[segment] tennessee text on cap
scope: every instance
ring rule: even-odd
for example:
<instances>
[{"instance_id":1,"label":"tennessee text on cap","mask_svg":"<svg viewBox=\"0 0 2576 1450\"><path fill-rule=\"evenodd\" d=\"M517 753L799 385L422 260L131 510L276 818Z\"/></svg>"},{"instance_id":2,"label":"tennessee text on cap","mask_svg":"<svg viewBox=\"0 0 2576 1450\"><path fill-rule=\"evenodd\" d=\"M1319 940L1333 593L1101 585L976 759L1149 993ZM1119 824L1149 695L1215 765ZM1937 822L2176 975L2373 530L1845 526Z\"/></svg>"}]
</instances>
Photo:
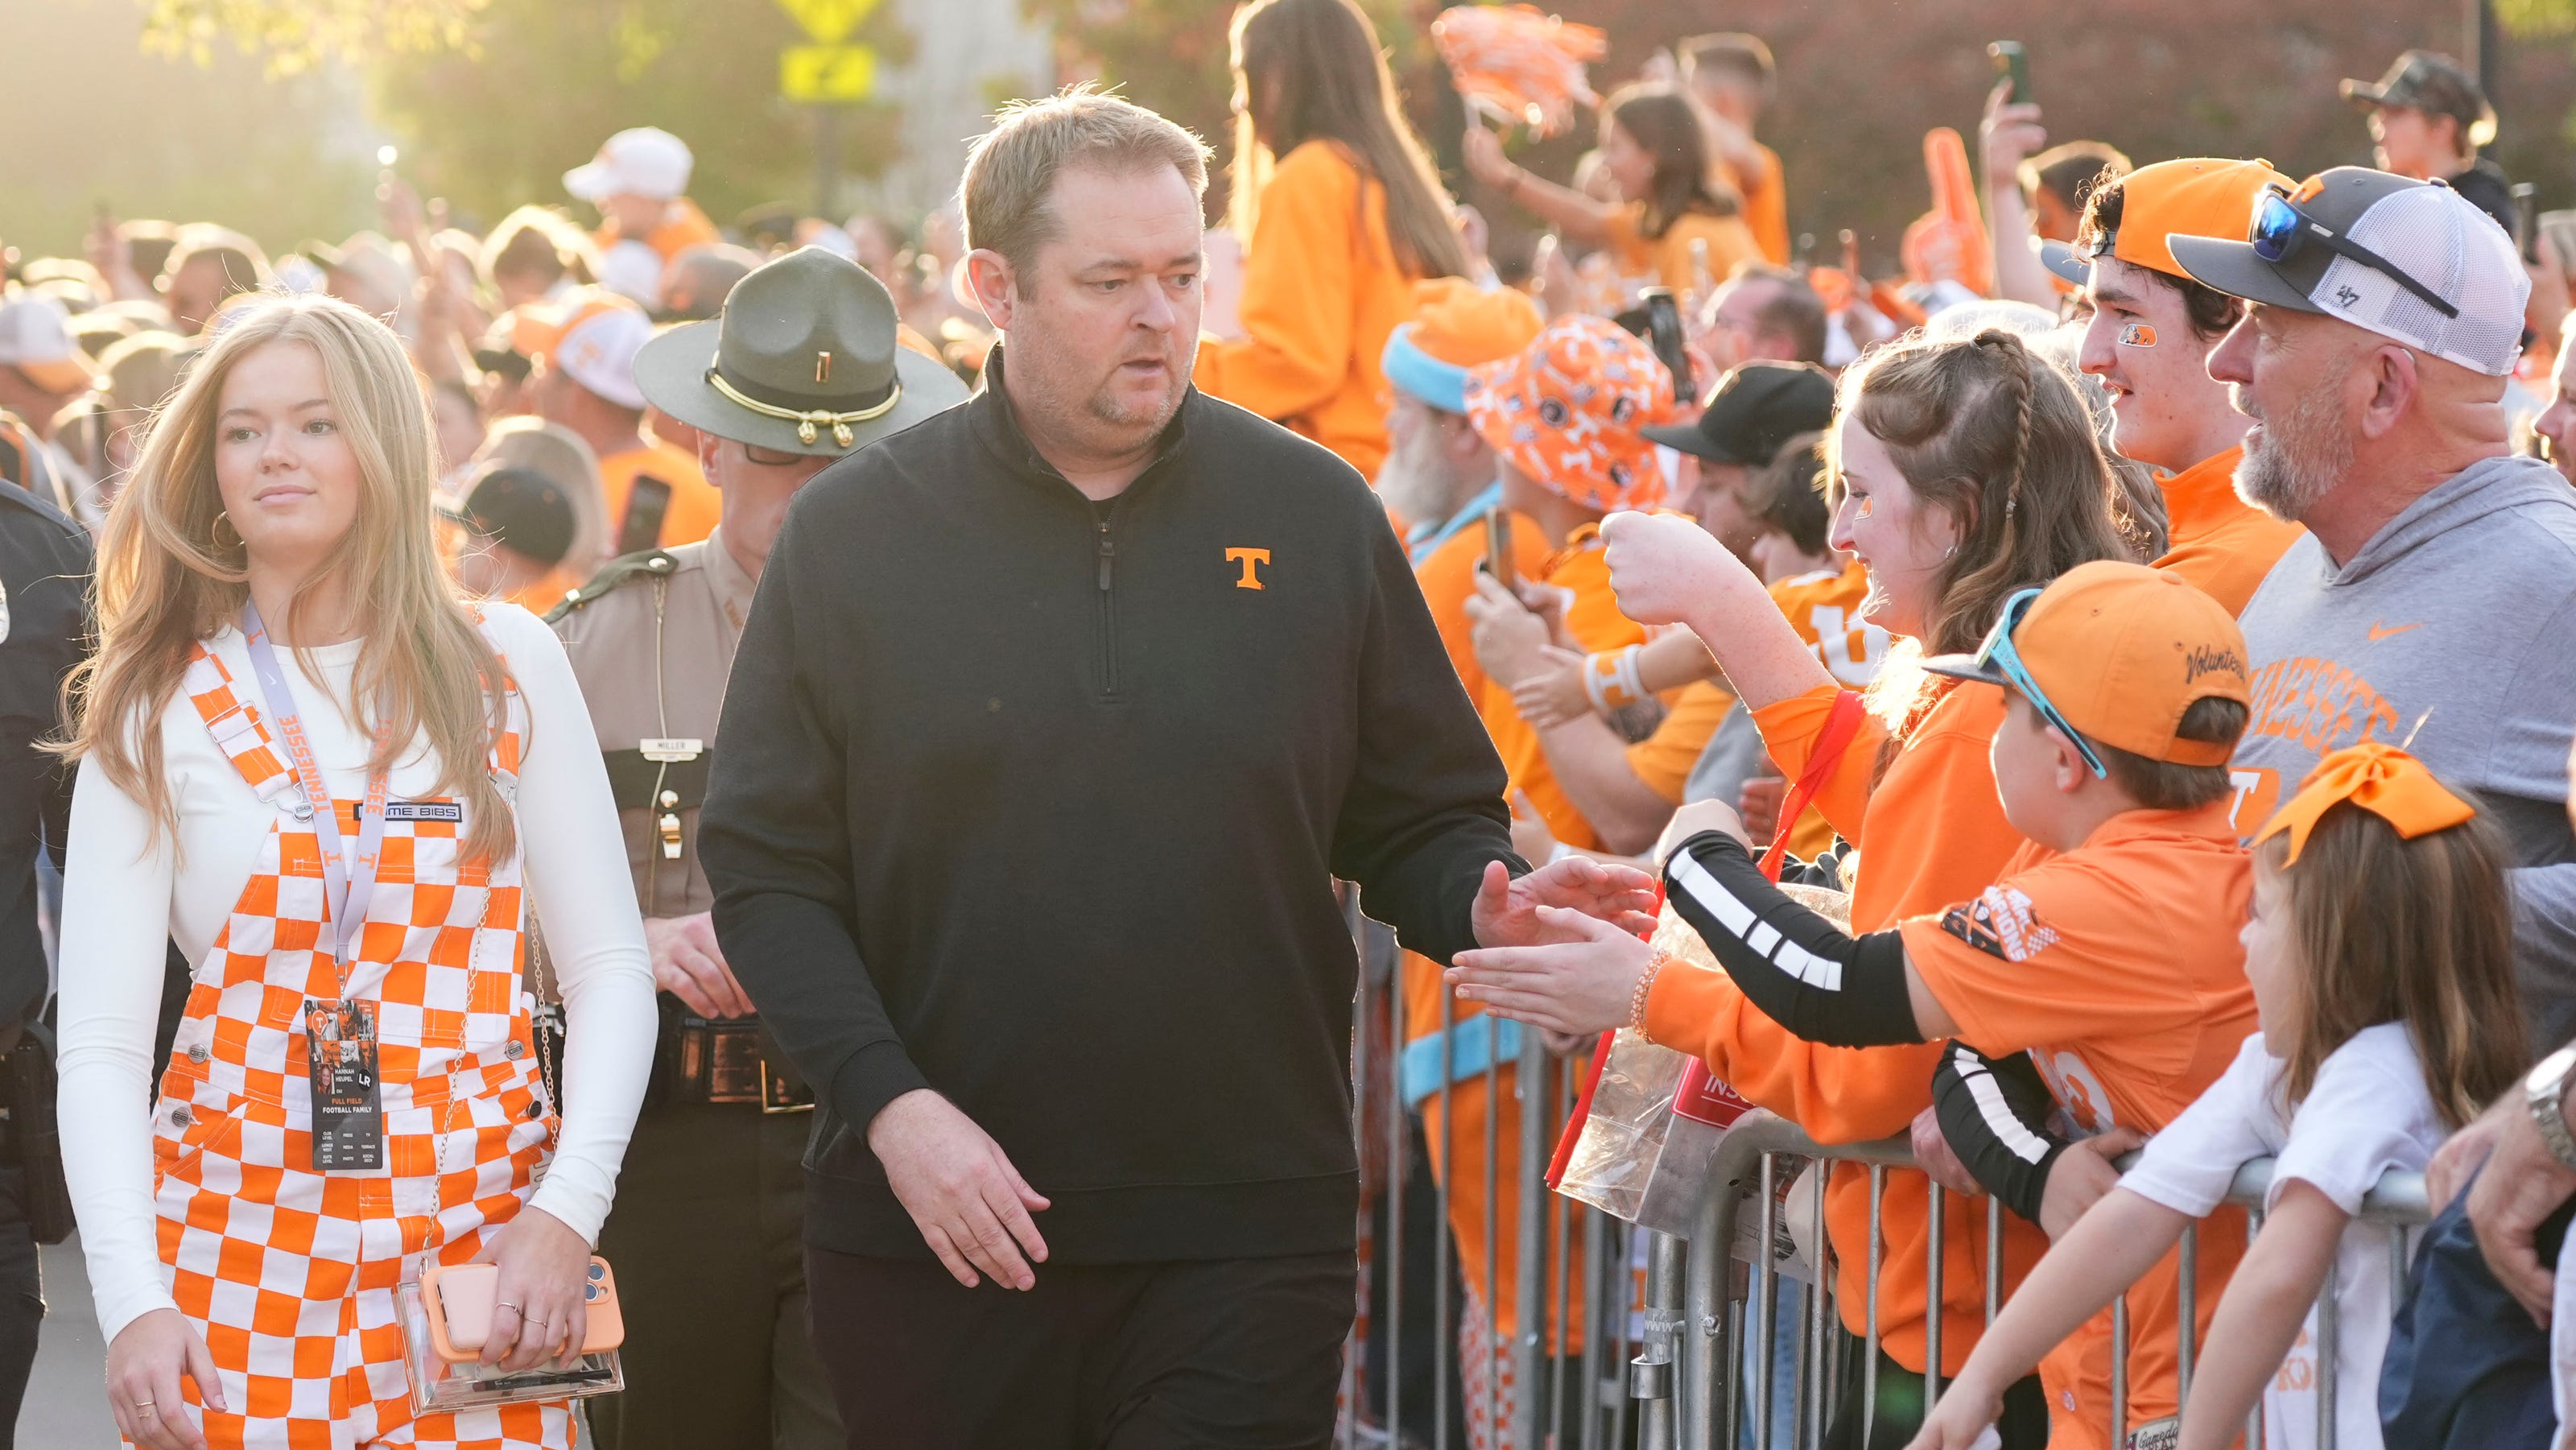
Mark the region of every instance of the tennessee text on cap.
<instances>
[{"instance_id":1,"label":"tennessee text on cap","mask_svg":"<svg viewBox=\"0 0 2576 1450\"><path fill-rule=\"evenodd\" d=\"M2449 187L2361 167L2338 167L2307 178L2294 192L2265 194L2242 241L2177 235L2167 238L2173 257L2188 275L2214 288L2259 304L2330 316L2491 377L2507 375L2517 359L2530 281L2511 238L2491 217Z\"/></svg>"},{"instance_id":2,"label":"tennessee text on cap","mask_svg":"<svg viewBox=\"0 0 2576 1450\"><path fill-rule=\"evenodd\" d=\"M2215 599L2173 574L2121 561L2095 561L2069 570L2041 593L2012 635L2011 644L2031 678L2067 722L2088 739L2155 761L2191 766L2227 765L2235 744L2179 739L2176 733L2188 709L2205 697L2251 704L2246 649L2238 624ZM1927 658L1925 668L1944 675L2010 686L2004 676L1963 654Z\"/></svg>"},{"instance_id":3,"label":"tennessee text on cap","mask_svg":"<svg viewBox=\"0 0 2576 1450\"><path fill-rule=\"evenodd\" d=\"M657 128L643 127L616 132L603 144L592 162L564 173L563 182L567 192L579 199L596 202L614 195L631 195L668 200L685 193L694 161L689 148L678 137Z\"/></svg>"},{"instance_id":4,"label":"tennessee text on cap","mask_svg":"<svg viewBox=\"0 0 2576 1450\"><path fill-rule=\"evenodd\" d=\"M2496 132L2496 114L2474 78L2457 61L2436 52L2411 49L2400 56L2376 84L2348 78L2339 83L2339 93L2357 109L2370 110L2382 106L2420 110L2429 114L2451 116L2459 122L2463 139L2476 148L2492 143Z\"/></svg>"},{"instance_id":5,"label":"tennessee text on cap","mask_svg":"<svg viewBox=\"0 0 2576 1450\"><path fill-rule=\"evenodd\" d=\"M642 409L646 400L634 381L635 356L653 332L651 321L634 303L606 294L595 294L571 307L558 331L546 342L541 353L551 369L559 370L589 391L622 407Z\"/></svg>"},{"instance_id":6,"label":"tennessee text on cap","mask_svg":"<svg viewBox=\"0 0 2576 1450\"><path fill-rule=\"evenodd\" d=\"M2171 233L2236 240L2246 236L2256 206L2270 184L2289 190L2293 182L2264 161L2185 157L2141 167L2120 178L2121 224L2107 233L2087 229L2072 249L2044 253L2044 259L2058 276L2081 287L2089 281L2091 259L2105 255L2177 278L2189 276L2174 258L2166 240Z\"/></svg>"},{"instance_id":7,"label":"tennessee text on cap","mask_svg":"<svg viewBox=\"0 0 2576 1450\"><path fill-rule=\"evenodd\" d=\"M1745 363L1722 378L1701 415L1692 423L1648 428L1642 431L1648 440L1709 461L1758 467L1769 463L1786 440L1801 433L1824 430L1830 423L1836 387L1829 375L1808 363L1766 362Z\"/></svg>"},{"instance_id":8,"label":"tennessee text on cap","mask_svg":"<svg viewBox=\"0 0 2576 1450\"><path fill-rule=\"evenodd\" d=\"M1414 284L1414 317L1392 331L1381 356L1381 371L1393 387L1437 409L1462 414L1466 411L1465 390L1469 370L1511 357L1531 344L1544 322L1528 295L1512 289L1484 290L1461 278L1438 278Z\"/></svg>"},{"instance_id":9,"label":"tennessee text on cap","mask_svg":"<svg viewBox=\"0 0 2576 1450\"><path fill-rule=\"evenodd\" d=\"M912 425L967 398L967 387L938 360L902 343L895 305L882 283L855 262L807 246L749 272L732 289L718 318L671 328L651 340L634 359L633 372L642 393L665 414L718 437L775 451L812 456L835 456Z\"/></svg>"},{"instance_id":10,"label":"tennessee text on cap","mask_svg":"<svg viewBox=\"0 0 2576 1450\"><path fill-rule=\"evenodd\" d=\"M1512 467L1537 484L1585 508L1609 511L1653 506L1661 497L1664 478L1641 428L1668 419L1674 406L1673 379L1645 343L1604 317L1571 314L1550 324L1529 348L1514 357L1471 371L1466 390L1466 415L1478 434Z\"/></svg>"}]
</instances>

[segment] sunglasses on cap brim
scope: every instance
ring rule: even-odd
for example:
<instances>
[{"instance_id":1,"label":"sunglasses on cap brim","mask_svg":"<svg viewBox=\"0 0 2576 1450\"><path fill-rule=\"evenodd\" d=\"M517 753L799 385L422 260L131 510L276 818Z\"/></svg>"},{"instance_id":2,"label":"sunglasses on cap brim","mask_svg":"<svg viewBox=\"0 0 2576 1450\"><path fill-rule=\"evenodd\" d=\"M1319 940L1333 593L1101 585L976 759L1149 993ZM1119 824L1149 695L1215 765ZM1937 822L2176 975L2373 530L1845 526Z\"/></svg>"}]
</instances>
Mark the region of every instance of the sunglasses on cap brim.
<instances>
[{"instance_id":1,"label":"sunglasses on cap brim","mask_svg":"<svg viewBox=\"0 0 2576 1450\"><path fill-rule=\"evenodd\" d=\"M2286 264L2312 241L2338 255L2387 276L2449 319L2458 318L2458 308L2424 283L2371 250L2343 236L2299 209L2277 183L2271 184L2256 208L2246 238L2257 258L2276 266Z\"/></svg>"},{"instance_id":2,"label":"sunglasses on cap brim","mask_svg":"<svg viewBox=\"0 0 2576 1450\"><path fill-rule=\"evenodd\" d=\"M1996 623L1974 657L1977 668L1998 673L2025 697L2047 723L2064 734L2075 746L2096 778L2108 778L2107 767L2083 735L2066 720L2031 676L2018 655L2011 637L2042 592L2039 588L2026 588L2008 598Z\"/></svg>"}]
</instances>

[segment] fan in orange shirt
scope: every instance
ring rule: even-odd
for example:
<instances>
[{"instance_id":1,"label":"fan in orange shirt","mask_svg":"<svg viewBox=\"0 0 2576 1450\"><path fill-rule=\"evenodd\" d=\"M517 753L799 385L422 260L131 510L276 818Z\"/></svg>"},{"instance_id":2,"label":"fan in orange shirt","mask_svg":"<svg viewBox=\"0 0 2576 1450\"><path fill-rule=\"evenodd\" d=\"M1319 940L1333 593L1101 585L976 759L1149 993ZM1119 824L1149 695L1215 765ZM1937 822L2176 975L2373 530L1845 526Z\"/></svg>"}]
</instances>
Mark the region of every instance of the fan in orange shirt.
<instances>
[{"instance_id":1,"label":"fan in orange shirt","mask_svg":"<svg viewBox=\"0 0 2576 1450\"><path fill-rule=\"evenodd\" d=\"M1786 266L1791 257L1783 172L1778 154L1755 137L1758 120L1775 92L1775 64L1769 48L1759 37L1743 33L1716 33L1686 39L1676 45L1683 84L1703 110L1714 154L1742 200L1743 214L1766 260L1776 266Z\"/></svg>"},{"instance_id":2,"label":"fan in orange shirt","mask_svg":"<svg viewBox=\"0 0 2576 1450\"><path fill-rule=\"evenodd\" d=\"M1688 793L1732 800L1759 758L1759 738L1716 673L1716 665L1688 631L1671 631L1665 640L1589 657L1553 650L1549 669L1514 692L1521 714L1538 727L1554 773L1612 851L1632 855L1644 850ZM1738 551L1765 581L1789 622L1836 664L1837 678L1855 688L1867 685L1888 643L1883 629L1848 624L1866 584L1856 566L1845 570L1829 549L1827 508L1817 489L1820 431L1831 416L1832 384L1814 368L1751 364L1728 375L1693 426L1648 430L1655 442L1688 447L1684 477L1697 476L1688 501L1703 528ZM1652 695L1667 701L1662 721L1636 743L1613 723ZM1831 829L1812 811L1792 848L1813 856L1830 843ZM1733 718L1742 747L1712 757L1712 742ZM1749 474L1739 457L1762 461Z\"/></svg>"},{"instance_id":3,"label":"fan in orange shirt","mask_svg":"<svg viewBox=\"0 0 2576 1450\"><path fill-rule=\"evenodd\" d=\"M714 531L720 516L720 497L706 481L695 457L643 431L645 400L634 379L634 357L654 331L639 307L594 290L578 297L535 354L532 393L538 415L579 435L596 454L613 553L622 554L702 540Z\"/></svg>"},{"instance_id":4,"label":"fan in orange shirt","mask_svg":"<svg viewBox=\"0 0 2576 1450\"><path fill-rule=\"evenodd\" d=\"M2293 184L2263 162L2200 158L2168 161L2136 169L2092 192L2073 253L2050 263L2061 278L2077 284L2091 310L2078 357L2083 371L2099 377L2113 398L2113 445L2120 454L2161 471L2171 545L2154 566L2174 571L2240 615L2269 570L2303 530L2247 505L2234 493L2233 475L2251 420L2230 406L2228 386L2209 378L2207 356L2243 315L2244 304L2189 277L2174 260L2166 238L2173 234L2241 240L2267 187Z\"/></svg>"},{"instance_id":5,"label":"fan in orange shirt","mask_svg":"<svg viewBox=\"0 0 2576 1450\"><path fill-rule=\"evenodd\" d=\"M1470 125L1463 139L1465 165L1480 182L1569 236L1605 247L1634 292L1636 286L1661 286L1675 292L1687 310L1744 262L1761 260L1763 254L1734 193L1712 187L1706 130L1692 102L1677 90L1635 85L1612 96L1602 112L1600 158L1623 201L1610 203L1536 177L1505 157L1500 139L1480 125Z\"/></svg>"},{"instance_id":6,"label":"fan in orange shirt","mask_svg":"<svg viewBox=\"0 0 2576 1450\"><path fill-rule=\"evenodd\" d=\"M618 132L605 141L593 160L564 174L563 183L570 195L598 206L604 221L593 239L602 256L602 275L631 270L620 254L631 254L641 260L630 265L635 274L658 280L670 262L689 247L722 242L719 230L685 194L693 167L693 154L681 139L657 128L641 127Z\"/></svg>"},{"instance_id":7,"label":"fan in orange shirt","mask_svg":"<svg viewBox=\"0 0 2576 1450\"><path fill-rule=\"evenodd\" d=\"M1203 391L1283 424L1330 449L1372 479L1387 453L1380 354L1394 328L1414 312L1412 285L1417 279L1464 276L1470 267L1446 194L1401 109L1371 23L1351 0L1260 0L1238 11L1232 24L1239 119L1231 179L1235 229L1245 245L1237 321L1247 336L1233 342L1203 339L1193 379Z\"/></svg>"},{"instance_id":8,"label":"fan in orange shirt","mask_svg":"<svg viewBox=\"0 0 2576 1450\"><path fill-rule=\"evenodd\" d=\"M1826 463L1839 488L1831 542L1869 569L1863 617L1896 637L1954 653L1974 647L2012 587L2041 582L2086 561L2127 557L2107 504L2111 482L2074 386L2004 332L1959 341L1912 340L1879 350L1846 373ZM2004 714L1999 694L1925 676L1900 646L1871 689L1879 709L1823 768L1819 809L1858 853L1852 880L1838 877L1849 856L1800 866L1796 880L1850 888L1852 929L1871 933L1968 898L1996 880L2023 840L2001 812L1989 755ZM1801 777L1848 697L1749 570L1702 530L1676 519L1621 514L1603 525L1621 608L1646 623L1684 622L1712 646L1784 776ZM1904 1131L1932 1107L1930 1083L1941 1049L1929 1044L1842 1049L1803 1041L1779 1026L1721 973L1663 972L1645 999L1645 1029L1657 1040L1698 1056L1738 1093L1828 1143L1868 1141ZM1874 1212L1868 1173L1842 1167L1827 1182L1825 1228L1842 1267L1839 1291L1847 1328L1861 1334L1874 1236L1884 1265L1876 1298L1882 1341L1875 1423L1864 1426L1860 1374L1834 1415L1845 1439L1903 1442L1926 1354L1928 1182L1896 1174ZM1989 1205L1947 1217L1943 1239L1942 1368L1955 1373L1981 1332ZM2045 1444L2048 1401L2036 1376L2013 1387L2001 1429L2006 1450ZM2016 1283L2043 1246L2037 1228L2004 1214L2004 1280ZM1705 803L1677 812L1676 829L1724 808Z\"/></svg>"}]
</instances>

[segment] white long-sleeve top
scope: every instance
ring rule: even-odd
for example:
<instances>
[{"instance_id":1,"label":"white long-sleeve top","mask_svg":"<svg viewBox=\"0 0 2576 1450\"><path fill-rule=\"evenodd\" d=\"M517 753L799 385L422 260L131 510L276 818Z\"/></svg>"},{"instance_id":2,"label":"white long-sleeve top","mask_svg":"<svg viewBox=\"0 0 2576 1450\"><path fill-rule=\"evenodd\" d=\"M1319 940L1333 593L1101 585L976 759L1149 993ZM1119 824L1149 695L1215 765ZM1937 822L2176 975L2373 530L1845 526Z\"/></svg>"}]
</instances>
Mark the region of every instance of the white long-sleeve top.
<instances>
[{"instance_id":1,"label":"white long-sleeve top","mask_svg":"<svg viewBox=\"0 0 2576 1450\"><path fill-rule=\"evenodd\" d=\"M176 694L157 722L178 831L155 834L145 808L94 768L79 772L71 818L61 932L59 1114L66 1170L102 1331L111 1339L139 1314L173 1306L159 1258L152 1200L151 1079L167 935L199 963L236 905L277 811L254 796L185 695ZM531 1202L595 1243L649 1074L657 1023L653 979L612 795L584 700L557 638L523 608L487 605L486 632L504 656L527 709L516 810L528 898L544 923L568 1018L558 1150ZM307 674L294 650L277 651L301 720L334 799L363 797L370 741L350 724L349 689L359 642L306 650L318 678ZM388 781L395 799L432 795L441 772L425 740L416 740ZM259 699L243 634L229 627L208 642L247 702Z\"/></svg>"}]
</instances>

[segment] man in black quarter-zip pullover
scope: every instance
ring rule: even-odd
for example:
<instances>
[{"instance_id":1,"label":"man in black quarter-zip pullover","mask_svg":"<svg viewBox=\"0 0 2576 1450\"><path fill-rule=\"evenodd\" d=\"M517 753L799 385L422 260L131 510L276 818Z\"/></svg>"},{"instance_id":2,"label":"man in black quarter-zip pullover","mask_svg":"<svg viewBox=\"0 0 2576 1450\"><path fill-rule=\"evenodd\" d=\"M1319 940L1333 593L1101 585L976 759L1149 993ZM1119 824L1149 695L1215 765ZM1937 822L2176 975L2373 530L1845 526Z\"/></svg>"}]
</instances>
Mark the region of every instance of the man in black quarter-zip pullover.
<instances>
[{"instance_id":1,"label":"man in black quarter-zip pullover","mask_svg":"<svg viewBox=\"0 0 2576 1450\"><path fill-rule=\"evenodd\" d=\"M1352 1318L1356 1192L1347 1062L1356 963L1330 879L1358 881L1364 906L1427 956L1546 935L1545 905L1641 924L1648 880L1573 858L1534 875L1509 851L1503 771L1458 684L1382 508L1346 464L1276 425L1191 390L1205 149L1183 130L1123 100L1075 92L1009 113L977 146L964 182L974 287L1007 342L988 358L981 395L830 468L802 490L773 549L737 656L700 837L723 953L819 1097L806 1230L815 1337L855 1444L1036 1449L1323 1445L1332 1430L1340 1344Z\"/></svg>"}]
</instances>

